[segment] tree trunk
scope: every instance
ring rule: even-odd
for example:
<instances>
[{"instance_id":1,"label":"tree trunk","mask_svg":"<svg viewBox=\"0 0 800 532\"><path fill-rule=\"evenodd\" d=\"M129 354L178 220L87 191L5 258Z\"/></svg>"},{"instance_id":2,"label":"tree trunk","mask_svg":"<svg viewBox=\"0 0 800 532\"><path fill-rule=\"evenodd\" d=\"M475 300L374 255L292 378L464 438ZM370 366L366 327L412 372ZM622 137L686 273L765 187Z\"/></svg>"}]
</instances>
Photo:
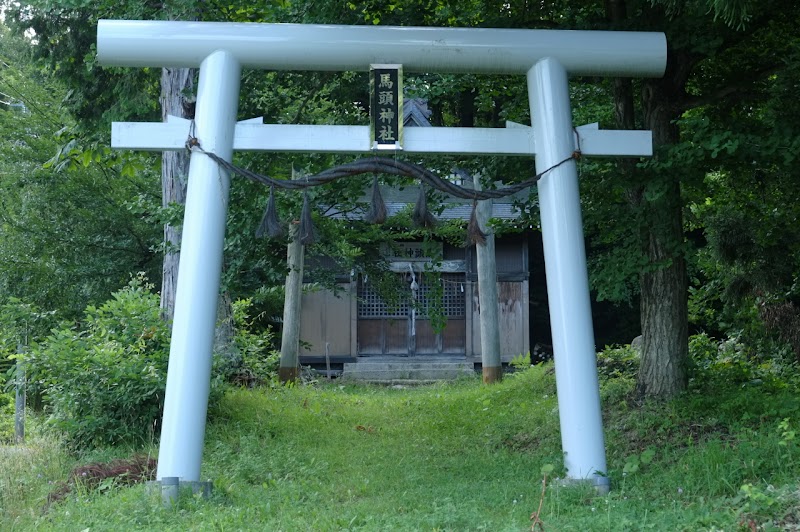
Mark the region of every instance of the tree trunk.
<instances>
[{"instance_id":1,"label":"tree trunk","mask_svg":"<svg viewBox=\"0 0 800 532\"><path fill-rule=\"evenodd\" d=\"M221 357L226 364L235 365L241 361L241 354L234 344L235 327L232 304L230 295L228 291L220 293L218 301L217 320L215 331L213 352Z\"/></svg>"},{"instance_id":2,"label":"tree trunk","mask_svg":"<svg viewBox=\"0 0 800 532\"><path fill-rule=\"evenodd\" d=\"M194 91L194 69L182 68L162 68L160 101L162 109L162 120L166 120L168 115L192 119L194 113L190 110ZM164 224L164 257L162 271L161 306L162 318L171 323L173 317L180 255L181 226ZM166 208L174 204L185 205L186 192L189 164L189 154L184 151L168 151L162 153L162 206Z\"/></svg>"},{"instance_id":3,"label":"tree trunk","mask_svg":"<svg viewBox=\"0 0 800 532\"><path fill-rule=\"evenodd\" d=\"M195 69L181 68L162 68L160 104L162 108L162 120L166 121L168 115L189 119L194 119L194 83ZM164 257L162 267L162 281L160 305L162 318L170 324L173 318L178 277L182 226L165 224L164 229ZM166 208L172 205L185 205L189 170L190 156L186 150L162 152L162 206ZM214 352L223 356L231 362L239 355L233 347L233 329L231 298L226 292L219 295L218 310L218 319L215 332Z\"/></svg>"},{"instance_id":4,"label":"tree trunk","mask_svg":"<svg viewBox=\"0 0 800 532\"><path fill-rule=\"evenodd\" d=\"M637 392L640 396L664 399L670 398L686 389L688 382L687 366L688 351L687 280L685 261L675 244L683 236L681 224L680 192L680 186L676 181L665 195L664 201L651 205L651 213L660 227L650 229L646 244L649 263L653 268L640 275L641 298L640 309L643 340L641 362L637 383Z\"/></svg>"},{"instance_id":5,"label":"tree trunk","mask_svg":"<svg viewBox=\"0 0 800 532\"><path fill-rule=\"evenodd\" d=\"M639 230L642 250L648 261L648 266L640 275L640 315L642 334L641 363L637 381L637 393L642 397L667 399L683 391L687 385L688 338L687 277L682 245L683 241L682 204L679 173L646 175L645 185L638 185L628 190L627 196L633 207L644 214ZM662 79L644 81L642 94L643 128L652 130L654 147L678 143L679 133L674 121L680 116L680 106L690 65L687 57L669 53L666 74ZM619 78L614 81L615 116L618 128L634 129L636 123L632 80ZM625 0L606 0L606 16L615 29L623 27L627 19L627 4ZM620 171L633 175L637 170L633 161L620 161Z\"/></svg>"},{"instance_id":6,"label":"tree trunk","mask_svg":"<svg viewBox=\"0 0 800 532\"><path fill-rule=\"evenodd\" d=\"M645 214L642 244L649 266L640 276L641 299L640 311L643 340L641 362L637 383L637 393L642 397L669 399L687 388L688 380L688 284L685 259L683 253L683 230L680 173L662 170L648 177L648 193L642 201ZM673 60L673 68L668 70L664 79L644 81L642 95L644 127L652 132L655 147L678 143L679 133L674 121L678 118L678 89L682 92L685 79L677 73Z\"/></svg>"}]
</instances>

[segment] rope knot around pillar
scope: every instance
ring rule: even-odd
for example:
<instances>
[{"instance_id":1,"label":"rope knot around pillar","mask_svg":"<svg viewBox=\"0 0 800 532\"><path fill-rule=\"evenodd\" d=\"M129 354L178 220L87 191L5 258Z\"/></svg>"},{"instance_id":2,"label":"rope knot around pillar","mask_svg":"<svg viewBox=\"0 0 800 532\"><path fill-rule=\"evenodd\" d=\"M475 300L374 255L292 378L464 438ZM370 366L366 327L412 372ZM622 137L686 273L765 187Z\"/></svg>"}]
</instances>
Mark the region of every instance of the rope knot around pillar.
<instances>
[{"instance_id":1,"label":"rope knot around pillar","mask_svg":"<svg viewBox=\"0 0 800 532\"><path fill-rule=\"evenodd\" d=\"M190 135L185 144L186 150L190 153L194 147L196 147L200 148L200 144L199 140L195 137L191 136Z\"/></svg>"}]
</instances>

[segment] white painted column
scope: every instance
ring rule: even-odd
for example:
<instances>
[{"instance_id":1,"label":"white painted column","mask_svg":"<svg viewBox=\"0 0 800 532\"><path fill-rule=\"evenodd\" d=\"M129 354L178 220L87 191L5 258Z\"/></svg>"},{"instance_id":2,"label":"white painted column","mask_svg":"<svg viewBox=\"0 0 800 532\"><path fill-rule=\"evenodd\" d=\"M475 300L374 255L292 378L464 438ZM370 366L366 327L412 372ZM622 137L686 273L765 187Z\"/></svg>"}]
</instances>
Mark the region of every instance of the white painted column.
<instances>
[{"instance_id":1,"label":"white painted column","mask_svg":"<svg viewBox=\"0 0 800 532\"><path fill-rule=\"evenodd\" d=\"M199 481L209 392L213 345L222 262L223 247L230 177L203 153L194 152L191 157L182 238L181 251L158 466L157 478L178 477L182 481ZM230 161L232 156L234 132L237 115L241 69L239 62L228 52L218 49L202 61L199 76L195 134L202 148Z\"/></svg>"},{"instance_id":2,"label":"white painted column","mask_svg":"<svg viewBox=\"0 0 800 532\"><path fill-rule=\"evenodd\" d=\"M576 162L570 161L547 173L539 182L538 189L559 407L562 447L568 479L592 481L601 491L608 488L605 452L587 270ZM541 172L570 156L574 149L574 142L567 73L559 61L548 57L537 62L527 73L530 106L536 144L536 171Z\"/></svg>"}]
</instances>

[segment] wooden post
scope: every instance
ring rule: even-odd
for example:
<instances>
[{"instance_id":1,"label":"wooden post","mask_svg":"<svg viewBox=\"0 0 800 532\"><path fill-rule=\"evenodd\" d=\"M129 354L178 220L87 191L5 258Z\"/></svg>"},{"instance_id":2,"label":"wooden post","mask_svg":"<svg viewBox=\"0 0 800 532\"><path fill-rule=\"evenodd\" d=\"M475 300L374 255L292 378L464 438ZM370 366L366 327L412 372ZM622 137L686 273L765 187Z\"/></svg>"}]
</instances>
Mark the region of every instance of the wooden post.
<instances>
[{"instance_id":1,"label":"wooden post","mask_svg":"<svg viewBox=\"0 0 800 532\"><path fill-rule=\"evenodd\" d=\"M16 364L16 372L15 409L15 444L23 444L25 439L25 415L26 393L26 381L24 363L17 357ZM18 345L17 350L17 354L22 354L24 350L23 345Z\"/></svg>"},{"instance_id":2,"label":"wooden post","mask_svg":"<svg viewBox=\"0 0 800 532\"><path fill-rule=\"evenodd\" d=\"M502 368L498 314L498 301L495 250L495 236L488 224L492 211L492 200L483 200L478 202L477 213L479 225L486 235L485 244L476 244L476 248L480 315L481 349L483 383L492 383L502 381ZM481 190L479 178L475 175L473 179L475 190Z\"/></svg>"},{"instance_id":3,"label":"wooden post","mask_svg":"<svg viewBox=\"0 0 800 532\"><path fill-rule=\"evenodd\" d=\"M353 270L351 272L351 279L349 287L350 313L350 357L358 357L358 303L357 299L358 293L358 277Z\"/></svg>"},{"instance_id":4,"label":"wooden post","mask_svg":"<svg viewBox=\"0 0 800 532\"><path fill-rule=\"evenodd\" d=\"M326 342L325 349L326 371L326 375L328 380L332 380L331 367L330 361L329 346L329 342Z\"/></svg>"},{"instance_id":5,"label":"wooden post","mask_svg":"<svg viewBox=\"0 0 800 532\"><path fill-rule=\"evenodd\" d=\"M287 262L289 269L285 284L285 297L283 321L283 329L279 370L279 379L281 383L296 382L298 378L299 368L299 351L301 304L304 260L304 247L299 238L299 223L292 223L289 230L290 241L287 247Z\"/></svg>"}]
</instances>

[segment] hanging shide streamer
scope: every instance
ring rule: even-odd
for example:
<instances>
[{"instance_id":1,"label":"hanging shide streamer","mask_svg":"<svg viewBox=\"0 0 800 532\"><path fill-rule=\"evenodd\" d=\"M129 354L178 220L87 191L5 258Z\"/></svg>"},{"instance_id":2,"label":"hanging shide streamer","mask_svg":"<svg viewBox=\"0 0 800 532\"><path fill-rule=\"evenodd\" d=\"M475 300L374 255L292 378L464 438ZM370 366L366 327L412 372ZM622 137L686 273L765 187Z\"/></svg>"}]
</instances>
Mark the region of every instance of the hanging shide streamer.
<instances>
[{"instance_id":1,"label":"hanging shide streamer","mask_svg":"<svg viewBox=\"0 0 800 532\"><path fill-rule=\"evenodd\" d=\"M311 210L310 203L307 191L304 191L304 196L298 231L298 237L301 243L306 246L312 244L316 241L316 235L311 214Z\"/></svg>"},{"instance_id":2,"label":"hanging shide streamer","mask_svg":"<svg viewBox=\"0 0 800 532\"><path fill-rule=\"evenodd\" d=\"M284 227L279 220L277 214L277 209L275 204L274 191L274 187L270 187L270 193L266 209L260 224L256 232L256 238L262 238L266 235L270 238L281 238L284 234Z\"/></svg>"},{"instance_id":3,"label":"hanging shide streamer","mask_svg":"<svg viewBox=\"0 0 800 532\"><path fill-rule=\"evenodd\" d=\"M477 218L477 201L474 201L469 221L467 227L467 243L470 245L477 245L475 244L485 245L487 235L481 228Z\"/></svg>"},{"instance_id":4,"label":"hanging shide streamer","mask_svg":"<svg viewBox=\"0 0 800 532\"><path fill-rule=\"evenodd\" d=\"M428 211L423 182L439 190L456 198L487 199L501 198L514 194L535 184L547 173L569 162L580 158L581 153L578 149L568 156L532 177L518 183L497 189L480 191L459 186L418 165L384 157L374 157L355 161L332 168L315 175L306 177L302 180L287 180L275 179L240 168L211 152L205 151L195 137L190 136L186 146L193 151L198 151L205 154L226 170L256 182L285 189L297 190L320 185L342 178L367 173L383 173L420 179L421 185L420 196L411 218L417 226L432 228L435 224L437 219ZM313 241L313 235L307 233L306 237Z\"/></svg>"},{"instance_id":5,"label":"hanging shide streamer","mask_svg":"<svg viewBox=\"0 0 800 532\"><path fill-rule=\"evenodd\" d=\"M418 227L431 228L436 225L436 220L432 213L428 210L426 192L424 184L421 184L418 199L412 214L412 220Z\"/></svg>"},{"instance_id":6,"label":"hanging shide streamer","mask_svg":"<svg viewBox=\"0 0 800 532\"><path fill-rule=\"evenodd\" d=\"M416 225L429 228L434 226L436 222L435 217L428 211L423 182L442 192L457 198L485 200L505 197L521 191L535 184L547 173L569 162L580 158L580 151L575 151L568 156L532 177L518 183L497 189L480 191L462 187L438 176L425 168L415 164L383 157L375 157L358 160L332 168L312 176L307 176L302 180L288 180L276 179L237 167L212 152L205 151L195 137L190 136L186 146L193 151L198 151L205 154L226 170L256 182L285 189L298 190L329 183L338 179L366 173L383 173L419 179L422 186L417 204L412 214L412 219Z\"/></svg>"},{"instance_id":7,"label":"hanging shide streamer","mask_svg":"<svg viewBox=\"0 0 800 532\"><path fill-rule=\"evenodd\" d=\"M364 220L372 224L381 224L385 222L387 218L387 209L380 192L377 176L374 176L373 181L371 199L371 204L369 212L365 215Z\"/></svg>"}]
</instances>

